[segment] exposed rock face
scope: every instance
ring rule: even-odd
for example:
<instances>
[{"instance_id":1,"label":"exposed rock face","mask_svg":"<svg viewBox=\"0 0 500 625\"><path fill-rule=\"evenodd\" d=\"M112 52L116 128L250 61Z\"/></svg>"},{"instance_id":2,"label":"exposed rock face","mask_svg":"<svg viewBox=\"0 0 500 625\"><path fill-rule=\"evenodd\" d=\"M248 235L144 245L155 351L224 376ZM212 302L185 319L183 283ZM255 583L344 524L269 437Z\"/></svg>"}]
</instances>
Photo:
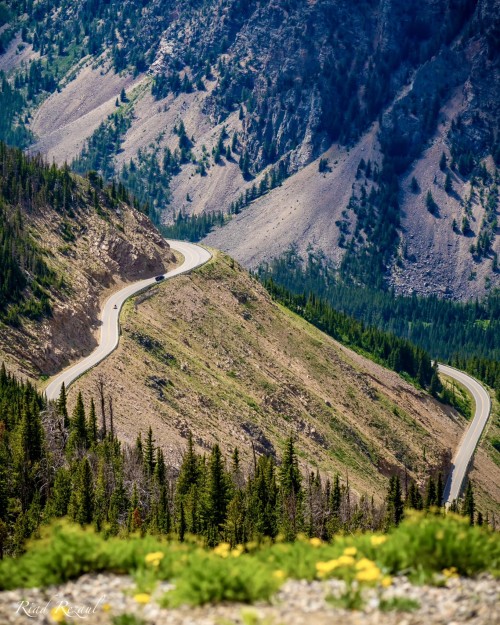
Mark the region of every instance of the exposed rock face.
<instances>
[{"instance_id":1,"label":"exposed rock face","mask_svg":"<svg viewBox=\"0 0 500 625\"><path fill-rule=\"evenodd\" d=\"M75 240L69 243L61 237L61 215L48 206L40 215L25 214L31 230L43 244L51 265L63 279L65 287L53 295L53 311L52 316L36 323L25 322L20 328L3 327L0 332L0 350L16 363L28 374L53 374L74 360L86 355L96 346L99 330L99 314L102 302L110 293L126 283L155 275L165 271L174 258L167 243L153 226L147 217L124 203L117 211L109 210L100 216L90 207L80 208L70 223Z\"/></svg>"}]
</instances>

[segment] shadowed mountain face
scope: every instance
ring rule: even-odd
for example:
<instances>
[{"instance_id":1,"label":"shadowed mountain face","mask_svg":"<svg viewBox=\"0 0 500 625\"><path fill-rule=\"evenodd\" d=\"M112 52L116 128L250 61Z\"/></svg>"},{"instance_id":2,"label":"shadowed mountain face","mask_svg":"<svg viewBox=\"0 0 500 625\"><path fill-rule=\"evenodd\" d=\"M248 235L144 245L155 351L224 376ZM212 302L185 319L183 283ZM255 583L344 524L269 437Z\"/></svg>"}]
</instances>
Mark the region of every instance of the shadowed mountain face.
<instances>
[{"instance_id":1,"label":"shadowed mountain face","mask_svg":"<svg viewBox=\"0 0 500 625\"><path fill-rule=\"evenodd\" d=\"M173 0L61 2L57 9L43 0L34 7L13 2L4 19L2 66L22 101L2 120L3 138L39 149L59 161L70 160L78 171L97 169L106 177L120 176L141 201L148 201L154 220L170 224L174 213L226 212L237 216L207 239L252 267L282 253L294 242L303 255L310 245L325 252L345 277L370 285L394 285L400 292L439 293L453 298L480 295L498 282L496 238L499 80L498 63L499 3L494 0L425 0L417 5L400 0L349 3L337 0L260 2L244 0L178 2ZM5 80L1 95L9 105L14 99ZM19 109L33 117L15 117Z\"/></svg>"}]
</instances>

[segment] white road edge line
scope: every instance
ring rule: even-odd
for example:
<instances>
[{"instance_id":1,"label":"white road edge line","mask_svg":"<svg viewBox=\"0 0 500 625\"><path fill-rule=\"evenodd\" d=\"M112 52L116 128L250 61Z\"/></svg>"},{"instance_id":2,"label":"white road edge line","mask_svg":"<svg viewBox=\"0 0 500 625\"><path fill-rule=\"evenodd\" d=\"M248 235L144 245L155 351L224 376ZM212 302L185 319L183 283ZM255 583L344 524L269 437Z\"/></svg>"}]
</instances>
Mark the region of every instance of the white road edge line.
<instances>
[{"instance_id":1,"label":"white road edge line","mask_svg":"<svg viewBox=\"0 0 500 625\"><path fill-rule=\"evenodd\" d=\"M158 283L155 276L131 284L111 295L105 303L100 315L101 321L101 327L99 343L91 354L66 369L54 377L45 389L45 394L48 400L58 400L63 381L67 389L76 379L101 362L115 350L119 343L120 331L119 322L120 312L125 302L130 298ZM184 256L184 262L179 266L163 275L165 280L187 273L194 269L203 265L212 258L212 254L204 248L196 244L174 240L166 240L172 250L179 252Z\"/></svg>"},{"instance_id":2,"label":"white road edge line","mask_svg":"<svg viewBox=\"0 0 500 625\"><path fill-rule=\"evenodd\" d=\"M111 295L105 303L101 315L101 332L98 346L91 354L60 373L50 382L45 391L48 400L56 400L59 396L63 381L67 389L78 378L110 355L118 346L120 333L119 322L120 310L129 298L158 283L155 276L132 284ZM444 490L444 502L447 507L459 497L471 461L491 411L491 401L488 393L478 381L465 373L443 364L439 364L438 368L440 372L458 381L469 390L474 398L476 405L474 418L464 433L460 444L453 457L452 468ZM171 248L184 255L184 263L163 275L165 280L184 274L207 263L212 257L211 253L201 246L183 241L167 240Z\"/></svg>"},{"instance_id":3,"label":"white road edge line","mask_svg":"<svg viewBox=\"0 0 500 625\"><path fill-rule=\"evenodd\" d=\"M474 417L465 431L452 460L452 470L449 476L444 490L443 503L447 507L460 496L464 484L468 469L491 412L491 400L487 391L476 379L461 371L447 365L439 364L438 371L454 379L464 386L472 395L476 405Z\"/></svg>"}]
</instances>

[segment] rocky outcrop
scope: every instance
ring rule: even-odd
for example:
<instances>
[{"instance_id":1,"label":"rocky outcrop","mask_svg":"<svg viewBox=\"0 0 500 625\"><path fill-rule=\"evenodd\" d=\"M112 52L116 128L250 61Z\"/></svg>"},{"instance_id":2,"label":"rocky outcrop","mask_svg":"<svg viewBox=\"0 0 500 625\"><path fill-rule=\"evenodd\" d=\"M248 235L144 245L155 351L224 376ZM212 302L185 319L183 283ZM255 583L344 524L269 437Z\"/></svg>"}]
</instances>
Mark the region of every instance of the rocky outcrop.
<instances>
[{"instance_id":1,"label":"rocky outcrop","mask_svg":"<svg viewBox=\"0 0 500 625\"><path fill-rule=\"evenodd\" d=\"M71 221L72 242L65 241L61 235L62 216L49 206L40 214L24 216L31 229L42 242L50 263L61 279L61 288L52 292L52 315L36 323L26 321L19 327L2 327L0 331L0 350L15 367L16 362L22 371L30 376L52 375L71 362L87 354L96 346L100 329L99 314L103 300L126 283L165 272L175 259L168 245L146 216L126 204L120 203L118 210L106 210L99 215L91 206L81 207Z\"/></svg>"}]
</instances>

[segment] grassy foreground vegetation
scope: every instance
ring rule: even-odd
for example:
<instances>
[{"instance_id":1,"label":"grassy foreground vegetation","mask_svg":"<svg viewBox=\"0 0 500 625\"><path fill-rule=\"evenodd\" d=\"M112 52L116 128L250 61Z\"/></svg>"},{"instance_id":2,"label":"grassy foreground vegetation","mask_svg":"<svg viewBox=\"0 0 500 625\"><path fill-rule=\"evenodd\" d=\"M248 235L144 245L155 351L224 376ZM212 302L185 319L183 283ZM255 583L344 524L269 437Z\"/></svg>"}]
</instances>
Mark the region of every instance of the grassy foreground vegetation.
<instances>
[{"instance_id":1,"label":"grassy foreground vegetation","mask_svg":"<svg viewBox=\"0 0 500 625\"><path fill-rule=\"evenodd\" d=\"M444 584L450 576L473 576L487 571L497 577L500 573L500 539L498 534L486 527L470 526L463 517L435 511L413 512L397 527L387 534L371 533L352 535L339 535L329 542L300 535L294 543L287 543L280 537L273 543L267 541L234 545L222 543L211 549L205 548L199 538L188 535L183 543L167 537L131 535L126 539L115 537L106 538L89 527L84 528L62 521L44 528L40 538L31 542L26 553L19 558L6 558L0 562L0 588L35 587L61 583L91 571L109 571L132 574L137 584L136 601L147 603L159 580L172 580L176 586L162 598L163 605L174 606L185 604L197 605L225 601L251 602L269 599L286 579L319 580L333 578L345 580L347 593L357 592L365 587L389 587L392 583L392 576L404 573L417 583Z\"/></svg>"}]
</instances>

